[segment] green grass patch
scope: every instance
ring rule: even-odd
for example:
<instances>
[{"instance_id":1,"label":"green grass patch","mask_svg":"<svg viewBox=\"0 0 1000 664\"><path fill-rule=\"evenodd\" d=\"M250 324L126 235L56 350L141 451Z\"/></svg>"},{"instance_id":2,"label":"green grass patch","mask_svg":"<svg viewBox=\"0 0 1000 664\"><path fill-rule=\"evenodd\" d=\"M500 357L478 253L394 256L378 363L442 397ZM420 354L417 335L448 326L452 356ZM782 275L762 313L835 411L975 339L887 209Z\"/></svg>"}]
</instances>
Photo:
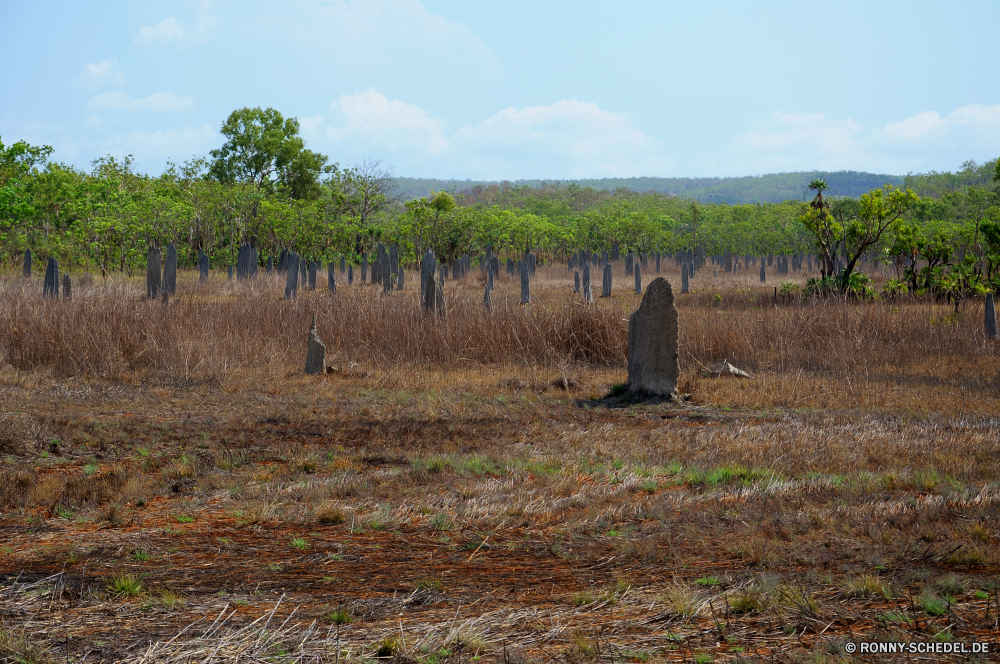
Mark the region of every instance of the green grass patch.
<instances>
[{"instance_id":1,"label":"green grass patch","mask_svg":"<svg viewBox=\"0 0 1000 664\"><path fill-rule=\"evenodd\" d=\"M936 595L927 593L923 595L919 598L918 603L923 610L929 615L934 616L943 616L947 614L949 609L947 601Z\"/></svg>"},{"instance_id":2,"label":"green grass patch","mask_svg":"<svg viewBox=\"0 0 1000 664\"><path fill-rule=\"evenodd\" d=\"M335 609L327 612L322 615L322 619L326 622L331 624L342 625L350 624L353 620L353 616L348 611L341 609Z\"/></svg>"},{"instance_id":3,"label":"green grass patch","mask_svg":"<svg viewBox=\"0 0 1000 664\"><path fill-rule=\"evenodd\" d=\"M445 514L441 513L434 516L430 522L431 527L439 531L446 531L451 529L452 525L451 521Z\"/></svg>"},{"instance_id":4,"label":"green grass patch","mask_svg":"<svg viewBox=\"0 0 1000 664\"><path fill-rule=\"evenodd\" d=\"M441 592L443 588L443 583L441 579L436 577L426 577L417 581L416 588L418 590L427 590Z\"/></svg>"},{"instance_id":5,"label":"green grass patch","mask_svg":"<svg viewBox=\"0 0 1000 664\"><path fill-rule=\"evenodd\" d=\"M139 595L142 591L142 585L141 581L137 576L129 574L112 575L107 582L107 587L110 592L117 595L131 597Z\"/></svg>"}]
</instances>

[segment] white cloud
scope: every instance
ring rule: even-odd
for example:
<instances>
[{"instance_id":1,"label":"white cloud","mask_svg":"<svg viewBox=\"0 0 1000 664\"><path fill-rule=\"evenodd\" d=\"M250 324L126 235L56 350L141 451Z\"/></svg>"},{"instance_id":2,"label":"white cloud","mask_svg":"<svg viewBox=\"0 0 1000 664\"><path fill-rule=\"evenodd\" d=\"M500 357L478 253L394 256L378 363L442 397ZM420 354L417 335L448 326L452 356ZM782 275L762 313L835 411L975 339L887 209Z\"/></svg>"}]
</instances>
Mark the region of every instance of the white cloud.
<instances>
[{"instance_id":1,"label":"white cloud","mask_svg":"<svg viewBox=\"0 0 1000 664\"><path fill-rule=\"evenodd\" d=\"M429 153L440 153L447 147L448 141L443 137L444 121L431 116L415 105L395 100L391 101L384 95L371 89L366 92L342 96L340 100L331 104L332 109L341 111L345 122L340 126L327 128L327 135L339 142L347 140L374 143L390 151L406 149Z\"/></svg>"},{"instance_id":2,"label":"white cloud","mask_svg":"<svg viewBox=\"0 0 1000 664\"><path fill-rule=\"evenodd\" d=\"M634 126L628 113L618 113L600 109L596 104L571 99L544 106L505 109L474 127L464 127L456 133L455 140L471 153L494 152L505 153L506 161L513 163L520 158L528 158L542 165L549 154L559 155L569 163L571 175L599 173L611 175L638 174L637 169L659 169L666 161L658 156L663 145Z\"/></svg>"},{"instance_id":3,"label":"white cloud","mask_svg":"<svg viewBox=\"0 0 1000 664\"><path fill-rule=\"evenodd\" d=\"M840 120L826 117L823 113L796 113L776 111L766 120L754 122L751 128L734 139L730 145L728 152L731 159L754 163L754 168L748 172L762 173L784 170L831 169L830 164L837 163L856 154L859 147L858 141L863 129L852 119Z\"/></svg>"},{"instance_id":4,"label":"white cloud","mask_svg":"<svg viewBox=\"0 0 1000 664\"><path fill-rule=\"evenodd\" d=\"M152 94L146 97L138 98L133 98L122 92L106 92L91 98L85 105L87 109L94 110L125 111L182 111L194 107L194 101L189 97L179 97L171 92L161 92Z\"/></svg>"},{"instance_id":5,"label":"white cloud","mask_svg":"<svg viewBox=\"0 0 1000 664\"><path fill-rule=\"evenodd\" d=\"M874 139L890 144L914 145L941 142L965 142L976 141L995 149L1000 149L1000 104L989 106L981 104L971 104L957 109L942 118L936 111L923 112L896 123L889 123L873 132Z\"/></svg>"},{"instance_id":6,"label":"white cloud","mask_svg":"<svg viewBox=\"0 0 1000 664\"><path fill-rule=\"evenodd\" d=\"M830 118L821 113L800 114L777 111L765 120L754 122L751 128L738 136L730 143L722 160L705 159L705 164L713 164L715 172L737 173L806 170L862 170L897 173L924 171L940 167L941 162L958 164L970 158L982 160L995 157L1000 151L1000 105L973 104L955 110L944 116L935 111L924 111L905 119L866 129L851 119Z\"/></svg>"},{"instance_id":7,"label":"white cloud","mask_svg":"<svg viewBox=\"0 0 1000 664\"><path fill-rule=\"evenodd\" d=\"M206 0L201 0L195 29L191 31L187 30L182 24L173 17L168 17L150 27L141 27L133 42L144 44L152 43L167 44L172 42L201 41L206 41L217 22L209 13L210 3Z\"/></svg>"},{"instance_id":8,"label":"white cloud","mask_svg":"<svg viewBox=\"0 0 1000 664\"><path fill-rule=\"evenodd\" d=\"M430 12L419 0L333 0L317 3L311 0L300 0L281 5L279 14L257 20L263 35L287 34L293 42L309 51L317 51L330 66L352 75L360 75L370 80L381 80L390 71L396 75L448 87L451 81L465 79L465 85L477 85L499 77L501 70L498 58L486 45L461 24Z\"/></svg>"},{"instance_id":9,"label":"white cloud","mask_svg":"<svg viewBox=\"0 0 1000 664\"><path fill-rule=\"evenodd\" d=\"M105 149L122 154L139 154L183 158L188 154L196 154L204 152L206 148L218 142L218 130L204 124L199 127L147 132L138 130L126 135L111 137L102 144Z\"/></svg>"},{"instance_id":10,"label":"white cloud","mask_svg":"<svg viewBox=\"0 0 1000 664\"><path fill-rule=\"evenodd\" d=\"M883 130L887 138L900 141L911 141L927 134L942 126L943 122L939 114L933 111L919 113L910 118L894 123L890 122L884 126Z\"/></svg>"},{"instance_id":11,"label":"white cloud","mask_svg":"<svg viewBox=\"0 0 1000 664\"><path fill-rule=\"evenodd\" d=\"M97 63L89 63L83 67L78 77L78 81L90 87L100 87L106 85L122 85L125 81L125 75L120 71L117 60L102 60Z\"/></svg>"},{"instance_id":12,"label":"white cloud","mask_svg":"<svg viewBox=\"0 0 1000 664\"><path fill-rule=\"evenodd\" d=\"M669 162L661 156L662 146L633 125L628 114L602 110L596 104L565 99L552 105L505 109L475 125L467 125L449 133L444 121L413 104L390 99L374 90L343 96L331 106L343 116L343 122L327 128L326 135L348 150L384 154L404 170L425 172L434 167L439 175L483 178L562 177L605 175L635 175L661 171Z\"/></svg>"},{"instance_id":13,"label":"white cloud","mask_svg":"<svg viewBox=\"0 0 1000 664\"><path fill-rule=\"evenodd\" d=\"M300 118L298 119L303 135L315 135L319 127L323 123L323 118L320 114L315 116Z\"/></svg>"},{"instance_id":14,"label":"white cloud","mask_svg":"<svg viewBox=\"0 0 1000 664\"><path fill-rule=\"evenodd\" d=\"M168 43L172 41L183 41L187 38L188 34L184 27L172 17L168 17L155 25L151 27L141 27L133 43Z\"/></svg>"}]
</instances>

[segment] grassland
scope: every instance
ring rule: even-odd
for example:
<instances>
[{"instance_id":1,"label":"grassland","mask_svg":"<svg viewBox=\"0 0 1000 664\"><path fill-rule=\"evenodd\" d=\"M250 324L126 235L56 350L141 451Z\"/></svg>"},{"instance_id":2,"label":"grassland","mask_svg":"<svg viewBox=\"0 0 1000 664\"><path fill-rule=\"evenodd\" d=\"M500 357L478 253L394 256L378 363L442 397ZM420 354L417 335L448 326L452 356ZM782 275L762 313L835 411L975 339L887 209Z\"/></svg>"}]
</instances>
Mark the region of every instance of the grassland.
<instances>
[{"instance_id":1,"label":"grassland","mask_svg":"<svg viewBox=\"0 0 1000 664\"><path fill-rule=\"evenodd\" d=\"M654 403L607 396L625 377L627 317L640 300L619 268L613 297L587 308L574 297L565 266L539 267L530 307L516 305L516 285L502 276L489 315L481 311L482 284L476 277L447 285L449 312L444 321L421 315L413 289L380 298L375 287L341 284L338 295L303 291L294 303L280 300L281 284L264 276L252 285L183 276L177 297L166 305L144 301L137 281L79 284L72 300L43 301L40 282L8 278L0 283L0 661L354 661L391 658L424 664L458 661L848 661L842 645L849 640L991 640L1000 651L1000 443L998 346L983 337L981 301L954 307L916 300L868 303L782 298L753 274L712 276L709 265L680 297L682 389L688 403ZM333 370L321 378L302 375L306 330L314 315ZM724 358L755 374L752 379L714 378L704 370ZM680 277L672 264L663 273L676 284Z\"/></svg>"}]
</instances>

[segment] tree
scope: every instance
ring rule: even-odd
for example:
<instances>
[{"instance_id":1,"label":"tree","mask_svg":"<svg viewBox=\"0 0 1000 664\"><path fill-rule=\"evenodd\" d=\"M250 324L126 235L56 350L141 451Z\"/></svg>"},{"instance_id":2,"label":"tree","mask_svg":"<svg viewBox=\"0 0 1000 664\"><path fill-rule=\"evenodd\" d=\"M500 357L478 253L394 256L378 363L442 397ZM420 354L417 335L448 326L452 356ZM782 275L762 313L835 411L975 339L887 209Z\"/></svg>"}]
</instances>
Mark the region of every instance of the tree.
<instances>
[{"instance_id":1,"label":"tree","mask_svg":"<svg viewBox=\"0 0 1000 664\"><path fill-rule=\"evenodd\" d=\"M24 225L35 212L31 197L26 188L29 179L37 173L37 167L47 161L52 152L52 148L48 146L33 146L23 141L19 141L6 148L0 139L0 241L9 246L12 254L21 250L21 242L26 235L27 229Z\"/></svg>"},{"instance_id":2,"label":"tree","mask_svg":"<svg viewBox=\"0 0 1000 664\"><path fill-rule=\"evenodd\" d=\"M292 198L314 198L319 196L319 180L322 173L328 172L326 156L305 149L305 142L299 135L299 122L294 118L284 119L281 113L271 108L242 108L233 112L222 126L221 132L227 139L222 147L210 153L213 159L209 172L210 176L225 184L239 182L253 184L259 188L279 191Z\"/></svg>"},{"instance_id":3,"label":"tree","mask_svg":"<svg viewBox=\"0 0 1000 664\"><path fill-rule=\"evenodd\" d=\"M444 191L436 193L432 192L432 196L430 201L430 205L435 211L435 221L439 220L442 213L446 214L455 208L456 204L454 198L447 192Z\"/></svg>"},{"instance_id":4,"label":"tree","mask_svg":"<svg viewBox=\"0 0 1000 664\"><path fill-rule=\"evenodd\" d=\"M331 169L326 165L327 157L303 148L293 159L287 167L279 173L278 190L291 198L299 200L316 200L322 195L322 188L318 175L322 173L328 173Z\"/></svg>"},{"instance_id":5,"label":"tree","mask_svg":"<svg viewBox=\"0 0 1000 664\"><path fill-rule=\"evenodd\" d=\"M816 195L800 216L799 220L816 238L816 246L818 250L821 274L824 278L833 276L835 269L835 257L843 238L843 225L837 221L830 211L831 206L829 202L823 198L823 192L829 188L825 180L815 179L809 183L809 189L816 191Z\"/></svg>"},{"instance_id":6,"label":"tree","mask_svg":"<svg viewBox=\"0 0 1000 664\"><path fill-rule=\"evenodd\" d=\"M860 257L871 247L881 241L884 234L911 208L916 204L918 198L910 189L900 190L890 185L886 185L881 189L876 189L860 197L856 216L844 223L844 246L846 254L846 266L839 277L841 290L846 290L852 273Z\"/></svg>"},{"instance_id":7,"label":"tree","mask_svg":"<svg viewBox=\"0 0 1000 664\"><path fill-rule=\"evenodd\" d=\"M360 253L366 248L362 246L364 234L371 235L370 226L374 216L397 202L398 198L393 192L393 179L391 170L383 168L379 160L366 161L360 164L342 171L334 169L328 185L336 194L343 197L345 213L356 220L356 251Z\"/></svg>"}]
</instances>

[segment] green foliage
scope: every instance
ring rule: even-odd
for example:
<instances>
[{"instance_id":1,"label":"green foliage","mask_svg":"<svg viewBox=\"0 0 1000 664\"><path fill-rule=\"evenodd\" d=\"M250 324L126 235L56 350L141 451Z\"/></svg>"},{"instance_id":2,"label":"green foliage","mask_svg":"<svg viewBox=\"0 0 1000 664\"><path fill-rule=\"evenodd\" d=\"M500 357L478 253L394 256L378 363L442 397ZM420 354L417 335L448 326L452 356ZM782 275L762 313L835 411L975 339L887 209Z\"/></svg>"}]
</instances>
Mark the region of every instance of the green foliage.
<instances>
[{"instance_id":1,"label":"green foliage","mask_svg":"<svg viewBox=\"0 0 1000 664\"><path fill-rule=\"evenodd\" d=\"M350 624L353 620L353 616L348 611L341 609L335 609L327 612L323 614L322 619L329 624L342 625Z\"/></svg>"},{"instance_id":2,"label":"green foliage","mask_svg":"<svg viewBox=\"0 0 1000 664\"><path fill-rule=\"evenodd\" d=\"M221 148L211 151L212 160L209 175L223 183L248 183L259 188L276 188L293 198L318 198L319 185L318 180L326 165L327 157L305 149L304 141L299 135L299 123L295 118L284 119L281 113L271 108L243 108L233 111L221 128L221 132L227 139Z\"/></svg>"},{"instance_id":3,"label":"green foliage","mask_svg":"<svg viewBox=\"0 0 1000 664\"><path fill-rule=\"evenodd\" d=\"M586 179L555 181L527 179L514 182L500 182L414 178L396 178L395 189L404 201L426 196L430 191L473 189L480 191L521 189L557 188L563 190L574 189L602 194L626 189L634 192L681 197L703 203L732 205L761 203L778 203L789 200L801 201L807 192L810 181L820 177L827 182L832 195L856 197L885 184L913 187L900 176L849 171L827 173L808 172L769 174L760 176L717 178L669 178L647 177Z\"/></svg>"},{"instance_id":4,"label":"green foliage","mask_svg":"<svg viewBox=\"0 0 1000 664\"><path fill-rule=\"evenodd\" d=\"M390 658L398 653L400 649L400 641L393 637L386 637L376 646L375 653L378 658Z\"/></svg>"},{"instance_id":5,"label":"green foliage","mask_svg":"<svg viewBox=\"0 0 1000 664\"><path fill-rule=\"evenodd\" d=\"M440 531L445 531L451 529L452 525L450 520L446 514L440 513L433 517L430 522L431 527Z\"/></svg>"},{"instance_id":6,"label":"green foliage","mask_svg":"<svg viewBox=\"0 0 1000 664\"><path fill-rule=\"evenodd\" d=\"M24 631L19 634L0 628L0 662L10 662L14 664L47 664L56 660L50 656L48 649L42 644L31 640Z\"/></svg>"},{"instance_id":7,"label":"green foliage","mask_svg":"<svg viewBox=\"0 0 1000 664\"><path fill-rule=\"evenodd\" d=\"M829 188L825 180L818 178L811 181L808 186L809 189L817 192L817 195L821 194Z\"/></svg>"},{"instance_id":8,"label":"green foliage","mask_svg":"<svg viewBox=\"0 0 1000 664\"><path fill-rule=\"evenodd\" d=\"M868 275L856 272L852 272L847 278L846 283L842 283L843 290L848 293L860 299L873 299L876 295L871 279Z\"/></svg>"},{"instance_id":9,"label":"green foliage","mask_svg":"<svg viewBox=\"0 0 1000 664\"><path fill-rule=\"evenodd\" d=\"M908 291L906 284L900 280L891 278L884 283L882 291L883 295L888 298L894 298L906 294Z\"/></svg>"},{"instance_id":10,"label":"green foliage","mask_svg":"<svg viewBox=\"0 0 1000 664\"><path fill-rule=\"evenodd\" d=\"M782 282L780 286L780 295L786 298L797 298L799 295L801 290L799 285L793 282Z\"/></svg>"},{"instance_id":11,"label":"green foliage","mask_svg":"<svg viewBox=\"0 0 1000 664\"><path fill-rule=\"evenodd\" d=\"M627 392L627 385L624 383L622 383L611 385L607 397L619 397L623 395Z\"/></svg>"},{"instance_id":12,"label":"green foliage","mask_svg":"<svg viewBox=\"0 0 1000 664\"><path fill-rule=\"evenodd\" d=\"M926 593L920 597L918 601L921 607L929 616L942 616L947 614L949 610L948 603L943 599L931 593Z\"/></svg>"},{"instance_id":13,"label":"green foliage","mask_svg":"<svg viewBox=\"0 0 1000 664\"><path fill-rule=\"evenodd\" d=\"M805 293L808 295L825 295L835 291L838 286L836 279L832 277L811 278L806 282Z\"/></svg>"},{"instance_id":14,"label":"green foliage","mask_svg":"<svg viewBox=\"0 0 1000 664\"><path fill-rule=\"evenodd\" d=\"M419 580L416 585L416 590L425 590L441 592L443 588L443 583L441 579L436 577L427 577Z\"/></svg>"},{"instance_id":15,"label":"green foliage","mask_svg":"<svg viewBox=\"0 0 1000 664\"><path fill-rule=\"evenodd\" d=\"M133 575L127 574L115 575L109 578L107 583L107 587L110 592L118 595L130 597L138 595L142 592L142 584L139 578Z\"/></svg>"},{"instance_id":16,"label":"green foliage","mask_svg":"<svg viewBox=\"0 0 1000 664\"><path fill-rule=\"evenodd\" d=\"M980 164L970 160L962 164L962 168L957 172L937 172L933 171L925 174L913 174L907 175L902 186L907 189L912 189L918 196L939 198L945 195L971 187L987 185L991 179L1000 182L1000 160L986 161Z\"/></svg>"},{"instance_id":17,"label":"green foliage","mask_svg":"<svg viewBox=\"0 0 1000 664\"><path fill-rule=\"evenodd\" d=\"M148 245L177 244L181 266L193 266L201 249L217 269L234 264L239 245L248 240L259 249L262 262L288 248L314 261L357 260L381 241L399 246L403 262L415 263L429 247L445 263L467 253L475 259L490 245L497 254L517 259L532 250L540 261L563 260L578 249L665 252L701 247L709 254L819 253L823 279L810 283L807 293L843 292L871 298L871 286L853 275L859 260L878 260L894 266L898 283L884 289L887 296L924 292L958 301L1000 286L1000 203L991 181L997 162L965 164L959 173L908 177L907 184L935 195L918 200L912 192L890 188L867 190L882 183L901 184L901 179L865 174L796 173L756 178L663 180L652 178L554 183L502 183L438 182L402 204L401 187L420 183L396 178L376 161L343 168L306 149L296 120L271 109L245 108L234 111L222 126L222 145L207 158L172 164L158 177L139 173L131 156L99 158L89 173L49 160L53 150L20 142L8 147L0 143L0 259L15 268L28 247L40 262L54 255L70 273L77 267L130 275L143 272ZM719 201L781 199L785 202L734 204ZM763 196L761 186L783 192L779 198ZM699 195L702 203L667 194ZM846 269L833 273L838 255ZM740 196L719 197L724 189Z\"/></svg>"},{"instance_id":18,"label":"green foliage","mask_svg":"<svg viewBox=\"0 0 1000 664\"><path fill-rule=\"evenodd\" d=\"M724 581L718 577L709 575L711 576L702 577L696 580L695 583L701 586L712 586L725 585Z\"/></svg>"}]
</instances>

